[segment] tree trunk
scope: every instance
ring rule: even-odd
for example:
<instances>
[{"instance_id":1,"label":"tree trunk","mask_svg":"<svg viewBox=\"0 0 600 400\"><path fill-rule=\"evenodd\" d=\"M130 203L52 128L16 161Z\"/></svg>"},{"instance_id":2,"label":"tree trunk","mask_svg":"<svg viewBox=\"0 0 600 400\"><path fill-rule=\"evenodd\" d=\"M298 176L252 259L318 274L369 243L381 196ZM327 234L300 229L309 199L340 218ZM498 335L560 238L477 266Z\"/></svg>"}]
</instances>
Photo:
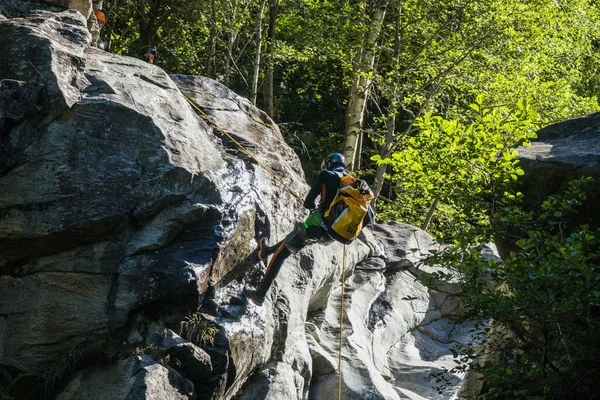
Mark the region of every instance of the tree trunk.
<instances>
[{"instance_id":1,"label":"tree trunk","mask_svg":"<svg viewBox=\"0 0 600 400\"><path fill-rule=\"evenodd\" d=\"M263 16L266 3L266 0L261 0L260 7L257 14L255 31L256 37L256 53L254 63L254 69L253 76L251 84L251 94L250 99L253 105L256 105L258 85L259 76L260 68L261 52L262 44L262 28Z\"/></svg>"},{"instance_id":2,"label":"tree trunk","mask_svg":"<svg viewBox=\"0 0 600 400\"><path fill-rule=\"evenodd\" d=\"M103 29L105 30L104 35L102 35L106 40L108 44L108 49L110 49L112 44L111 37L112 39L112 35L114 28L114 23L113 25L112 23L108 25L108 30L106 30L106 25ZM113 11L113 10L118 9L119 4L121 0L115 0L105 12L107 19L114 18ZM102 3L100 3L100 6L102 6Z\"/></svg>"},{"instance_id":3,"label":"tree trunk","mask_svg":"<svg viewBox=\"0 0 600 400\"><path fill-rule=\"evenodd\" d=\"M395 128L395 112L387 116L385 123L386 125L386 135L384 145L380 150L379 154L382 159L388 158L391 154L394 140ZM374 195L374 205L382 189L387 168L387 164L383 164L377 167L374 185L373 189Z\"/></svg>"},{"instance_id":4,"label":"tree trunk","mask_svg":"<svg viewBox=\"0 0 600 400\"><path fill-rule=\"evenodd\" d=\"M393 79L393 86L386 110L386 120L385 118L386 134L383 146L379 152L380 159L386 159L391 155L393 148L396 130L396 122L397 108L395 105L398 98L399 86L398 79ZM394 56L396 65L399 63L401 47L402 33L402 3L400 0L397 5L398 9L395 27ZM374 192L374 199L373 204L376 204L377 198L381 192L385 178L387 167L386 163L377 167L373 190Z\"/></svg>"},{"instance_id":5,"label":"tree trunk","mask_svg":"<svg viewBox=\"0 0 600 400\"><path fill-rule=\"evenodd\" d=\"M359 150L361 146L360 142L365 109L368 97L368 91L373 78L371 76L373 71L376 53L375 48L380 34L383 21L385 16L387 4L387 0L383 0L380 4L377 4L372 16L370 29L362 45L362 55L359 60L358 64L354 73L354 78L350 93L346 116L344 155L348 165L348 169L353 170L358 168L360 155Z\"/></svg>"},{"instance_id":6,"label":"tree trunk","mask_svg":"<svg viewBox=\"0 0 600 400\"><path fill-rule=\"evenodd\" d=\"M266 72L265 81L263 85L263 100L264 104L263 106L265 111L269 117L274 118L274 105L273 94L274 92L273 87L274 73L273 66L269 65Z\"/></svg>"},{"instance_id":7,"label":"tree trunk","mask_svg":"<svg viewBox=\"0 0 600 400\"><path fill-rule=\"evenodd\" d=\"M216 52L217 30L217 22L216 7L215 0L211 0L211 14L212 18L209 36L209 41L208 52L205 71L204 75L211 78L216 78L215 74L216 70L215 65Z\"/></svg>"},{"instance_id":8,"label":"tree trunk","mask_svg":"<svg viewBox=\"0 0 600 400\"><path fill-rule=\"evenodd\" d=\"M273 97L274 89L274 46L276 29L279 0L271 0L270 4L269 25L267 37L267 63L265 80L263 88L263 99L265 112L272 118L274 118L274 101Z\"/></svg>"},{"instance_id":9,"label":"tree trunk","mask_svg":"<svg viewBox=\"0 0 600 400\"><path fill-rule=\"evenodd\" d=\"M224 68L224 75L223 82L226 86L230 84L229 83L230 78L232 69L233 57L233 51L235 43L237 39L238 29L233 26L231 31L227 39L227 55ZM235 21L237 16L237 3L236 6L232 7L232 20Z\"/></svg>"},{"instance_id":10,"label":"tree trunk","mask_svg":"<svg viewBox=\"0 0 600 400\"><path fill-rule=\"evenodd\" d=\"M163 15L163 4L161 0L152 1L144 0L138 0L138 6L140 34L140 47L145 46L149 46L156 47L157 29L159 22Z\"/></svg>"},{"instance_id":11,"label":"tree trunk","mask_svg":"<svg viewBox=\"0 0 600 400\"><path fill-rule=\"evenodd\" d=\"M429 210L425 220L421 226L421 230L426 231L428 226L430 223L437 208L439 202L439 198L435 198Z\"/></svg>"}]
</instances>

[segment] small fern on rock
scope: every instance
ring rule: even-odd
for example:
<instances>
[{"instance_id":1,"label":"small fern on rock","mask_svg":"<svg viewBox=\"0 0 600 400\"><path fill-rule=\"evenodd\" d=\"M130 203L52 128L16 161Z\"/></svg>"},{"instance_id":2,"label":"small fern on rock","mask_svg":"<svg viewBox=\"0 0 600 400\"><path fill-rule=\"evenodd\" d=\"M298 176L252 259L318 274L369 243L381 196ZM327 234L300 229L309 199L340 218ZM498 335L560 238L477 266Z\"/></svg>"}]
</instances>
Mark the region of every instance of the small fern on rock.
<instances>
[{"instance_id":1,"label":"small fern on rock","mask_svg":"<svg viewBox=\"0 0 600 400\"><path fill-rule=\"evenodd\" d=\"M202 346L208 345L213 346L214 344L215 337L219 330L215 324L209 321L200 314L196 313L184 318L186 319L180 323L180 335L193 343Z\"/></svg>"}]
</instances>

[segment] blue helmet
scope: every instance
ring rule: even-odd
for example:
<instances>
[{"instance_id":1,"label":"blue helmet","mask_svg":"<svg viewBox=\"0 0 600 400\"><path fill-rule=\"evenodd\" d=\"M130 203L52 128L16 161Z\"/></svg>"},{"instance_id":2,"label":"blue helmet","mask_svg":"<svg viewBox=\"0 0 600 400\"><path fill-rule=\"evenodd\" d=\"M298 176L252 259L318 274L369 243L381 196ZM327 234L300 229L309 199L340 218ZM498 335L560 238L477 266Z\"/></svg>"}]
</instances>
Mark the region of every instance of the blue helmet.
<instances>
[{"instance_id":1,"label":"blue helmet","mask_svg":"<svg viewBox=\"0 0 600 400\"><path fill-rule=\"evenodd\" d=\"M150 53L153 54L156 58L157 54L156 48L155 48L151 46L143 46L140 51L140 55L143 55L147 53Z\"/></svg>"},{"instance_id":2,"label":"blue helmet","mask_svg":"<svg viewBox=\"0 0 600 400\"><path fill-rule=\"evenodd\" d=\"M340 166L345 168L346 165L344 156L340 153L332 153L323 160L321 164L321 170L332 170L337 167L341 167Z\"/></svg>"},{"instance_id":3,"label":"blue helmet","mask_svg":"<svg viewBox=\"0 0 600 400\"><path fill-rule=\"evenodd\" d=\"M140 51L139 55L141 59L145 59L145 54L149 53L153 55L154 56L154 60L153 60L155 63L158 57L156 48L151 46L144 46Z\"/></svg>"}]
</instances>

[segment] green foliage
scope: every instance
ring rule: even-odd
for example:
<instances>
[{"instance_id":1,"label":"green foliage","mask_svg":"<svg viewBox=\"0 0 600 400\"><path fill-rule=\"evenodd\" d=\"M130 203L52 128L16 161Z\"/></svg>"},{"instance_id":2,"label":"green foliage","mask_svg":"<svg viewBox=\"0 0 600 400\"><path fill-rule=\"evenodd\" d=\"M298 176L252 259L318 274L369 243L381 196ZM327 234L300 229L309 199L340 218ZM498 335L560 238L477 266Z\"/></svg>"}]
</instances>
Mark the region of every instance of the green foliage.
<instances>
[{"instance_id":1,"label":"green foliage","mask_svg":"<svg viewBox=\"0 0 600 400\"><path fill-rule=\"evenodd\" d=\"M254 33L254 10L257 6L257 0L238 0L232 1L210 0L177 1L157 0L133 1L106 0L103 7L108 11L107 22L102 34L109 37L111 52L137 57L141 46L152 45L158 49L158 64L170 73L177 73L203 75L222 81L234 89L247 87L246 80L250 73L253 48L250 44Z\"/></svg>"},{"instance_id":2,"label":"green foliage","mask_svg":"<svg viewBox=\"0 0 600 400\"><path fill-rule=\"evenodd\" d=\"M454 276L462 276L464 313L463 318L480 321L491 320L491 327L484 324L477 324L476 332L483 340L482 347L484 354L478 354L475 348L456 348L457 367L454 372L463 371L468 364L485 379L484 391L475 399L587 399L598 393L600 373L600 293L600 230L592 230L587 226L572 226L566 221L586 198L585 188L590 178L572 181L565 194L552 196L544 202L539 212L526 212L509 199L494 215L511 232L519 231L521 238L516 243L516 250L502 263L483 259L478 250L463 241L445 252L430 259L430 263L447 266ZM441 282L449 278L441 273L438 277ZM485 230L491 236L494 232L490 229Z\"/></svg>"},{"instance_id":3,"label":"green foliage","mask_svg":"<svg viewBox=\"0 0 600 400\"><path fill-rule=\"evenodd\" d=\"M191 342L201 346L205 346L208 344L213 346L215 337L219 330L217 326L203 317L200 313L195 313L185 318L185 320L180 322L180 335Z\"/></svg>"},{"instance_id":4,"label":"green foliage","mask_svg":"<svg viewBox=\"0 0 600 400\"><path fill-rule=\"evenodd\" d=\"M458 120L449 120L427 113L423 118L417 118L415 125L420 131L417 135L404 137L400 151L394 152L391 157L382 160L380 156L371 157L374 161L391 166L392 172L390 177L403 201L383 207L386 213L397 212L396 216L409 223L420 225L424 212L436 198L444 205L443 214L438 216L431 231L439 237L448 239L466 224L487 225L489 208L496 195L498 184L505 184L515 180L524 173L518 164L516 147L530 144L529 140L535 137L536 123L538 116L525 101L519 101L515 111L502 107L487 107L482 96L477 96L476 102L470 105L472 123L466 125Z\"/></svg>"},{"instance_id":5,"label":"green foliage","mask_svg":"<svg viewBox=\"0 0 600 400\"><path fill-rule=\"evenodd\" d=\"M490 0L473 2L457 0L439 0L432 2L407 1L403 6L403 22L402 53L395 69L387 68L385 77L393 82L395 77L404 82L399 99L416 113L420 109L453 114L453 106L465 107L469 94L485 92L491 104L510 104L521 98L527 99L545 120L554 121L597 110L596 93L584 90L585 71L581 68L584 61L595 55L594 38L598 37L598 9L587 0L549 2L544 0ZM416 25L414 17L424 18Z\"/></svg>"},{"instance_id":6,"label":"green foliage","mask_svg":"<svg viewBox=\"0 0 600 400\"><path fill-rule=\"evenodd\" d=\"M403 151L405 136L415 135L413 121L429 112L449 120L457 119L467 126L473 122L472 115L463 113L477 93L485 93L487 105L511 105L522 99L540 114L539 123L544 124L598 111L596 74L589 70L597 58L598 16L598 5L588 0L550 2L543 0L486 0L482 1L442 0L427 2L409 0L401 2L401 8L391 8L384 33L375 85L373 89L373 104L367 108L366 122L368 126L369 140L364 146L384 158L390 157L387 149L397 152ZM393 173L387 177L382 195L391 200L405 201ZM395 133L391 141L387 136L390 120L393 116Z\"/></svg>"}]
</instances>

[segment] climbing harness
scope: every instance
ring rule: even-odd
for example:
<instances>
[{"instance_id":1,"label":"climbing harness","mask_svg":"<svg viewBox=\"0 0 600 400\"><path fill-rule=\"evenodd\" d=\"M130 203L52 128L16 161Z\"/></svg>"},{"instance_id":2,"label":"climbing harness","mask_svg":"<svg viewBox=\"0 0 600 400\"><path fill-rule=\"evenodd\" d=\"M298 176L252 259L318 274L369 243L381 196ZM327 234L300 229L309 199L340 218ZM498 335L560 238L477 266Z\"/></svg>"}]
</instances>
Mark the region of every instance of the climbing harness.
<instances>
[{"instance_id":1,"label":"climbing harness","mask_svg":"<svg viewBox=\"0 0 600 400\"><path fill-rule=\"evenodd\" d=\"M258 160L254 155L241 144L237 141L229 134L222 128L209 116L198 106L190 99L184 95L185 98L196 111L199 112L202 117L230 139L233 142L244 152L260 166L264 169L287 189L293 196L302 201L303 199L284 182L270 169L265 165Z\"/></svg>"},{"instance_id":2,"label":"climbing harness","mask_svg":"<svg viewBox=\"0 0 600 400\"><path fill-rule=\"evenodd\" d=\"M340 312L340 326L339 345L338 368L338 400L341 400L342 366L342 358L343 324L343 318L344 296L345 267L346 261L346 243L344 245L341 280L341 289Z\"/></svg>"}]
</instances>

